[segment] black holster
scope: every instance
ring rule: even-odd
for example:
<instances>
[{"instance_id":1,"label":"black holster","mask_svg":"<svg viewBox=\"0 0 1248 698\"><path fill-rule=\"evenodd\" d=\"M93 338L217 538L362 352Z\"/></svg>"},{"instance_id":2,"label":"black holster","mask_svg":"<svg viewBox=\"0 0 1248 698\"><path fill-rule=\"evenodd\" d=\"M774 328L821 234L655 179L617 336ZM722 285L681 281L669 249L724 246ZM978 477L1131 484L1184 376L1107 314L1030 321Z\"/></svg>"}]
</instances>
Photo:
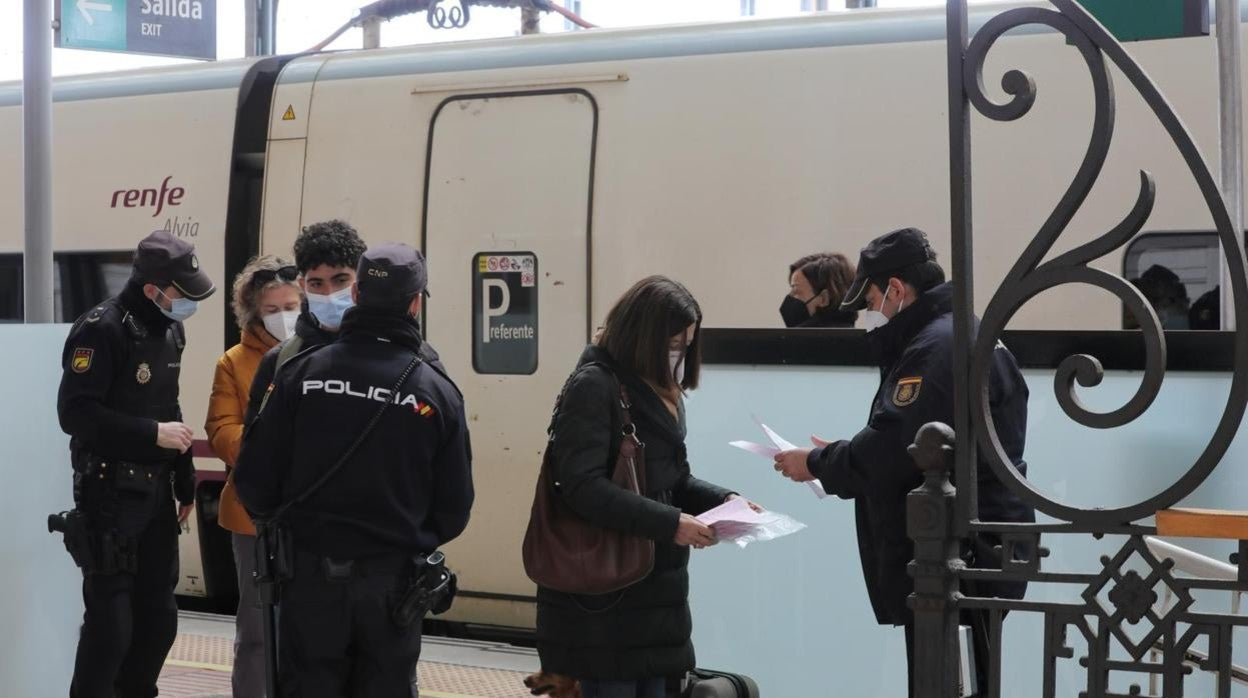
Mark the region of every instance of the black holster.
<instances>
[{"instance_id":1,"label":"black holster","mask_svg":"<svg viewBox=\"0 0 1248 698\"><path fill-rule=\"evenodd\" d=\"M392 610L392 619L396 626L406 630L429 613L442 614L451 607L457 588L457 578L445 565L445 557L441 552L436 551L428 555L417 555L412 559L413 567L408 587L399 601Z\"/></svg>"},{"instance_id":2,"label":"black holster","mask_svg":"<svg viewBox=\"0 0 1248 698\"><path fill-rule=\"evenodd\" d=\"M290 539L289 529L282 522L275 520L257 520L255 522L256 530L255 563L255 580L260 590L262 603L272 604L278 601L280 585L294 578L294 567L293 548Z\"/></svg>"},{"instance_id":3,"label":"black holster","mask_svg":"<svg viewBox=\"0 0 1248 698\"><path fill-rule=\"evenodd\" d=\"M65 547L78 567L87 575L137 574L137 546L132 538L120 535L114 530L95 531L89 524L87 515L76 509L48 516L47 522L49 533L58 532L62 534Z\"/></svg>"}]
</instances>

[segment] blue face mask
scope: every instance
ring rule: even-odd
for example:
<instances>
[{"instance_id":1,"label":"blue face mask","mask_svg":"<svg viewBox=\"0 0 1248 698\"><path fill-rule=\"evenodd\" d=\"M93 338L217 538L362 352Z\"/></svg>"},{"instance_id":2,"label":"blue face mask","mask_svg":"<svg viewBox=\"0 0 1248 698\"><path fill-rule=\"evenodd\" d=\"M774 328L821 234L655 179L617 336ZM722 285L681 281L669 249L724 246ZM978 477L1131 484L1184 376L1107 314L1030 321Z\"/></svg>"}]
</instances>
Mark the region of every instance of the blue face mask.
<instances>
[{"instance_id":1,"label":"blue face mask","mask_svg":"<svg viewBox=\"0 0 1248 698\"><path fill-rule=\"evenodd\" d=\"M351 287L350 286L328 295L308 293L307 297L309 310L324 328L332 330L340 327L345 312L354 305L351 293Z\"/></svg>"},{"instance_id":2,"label":"blue face mask","mask_svg":"<svg viewBox=\"0 0 1248 698\"><path fill-rule=\"evenodd\" d=\"M153 300L160 312L168 318L175 321L185 321L197 311L198 302L190 299L182 298L171 299L161 291L160 295L170 301L171 305L171 309L165 309Z\"/></svg>"}]
</instances>

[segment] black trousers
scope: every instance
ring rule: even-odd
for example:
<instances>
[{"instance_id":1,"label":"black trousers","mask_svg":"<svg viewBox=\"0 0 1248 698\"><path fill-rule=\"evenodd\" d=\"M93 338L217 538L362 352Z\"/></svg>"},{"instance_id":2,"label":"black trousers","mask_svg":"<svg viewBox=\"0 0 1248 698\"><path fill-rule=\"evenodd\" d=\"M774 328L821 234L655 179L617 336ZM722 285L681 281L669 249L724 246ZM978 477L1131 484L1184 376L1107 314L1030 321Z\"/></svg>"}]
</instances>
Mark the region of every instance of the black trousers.
<instances>
[{"instance_id":1,"label":"black trousers","mask_svg":"<svg viewBox=\"0 0 1248 698\"><path fill-rule=\"evenodd\" d=\"M296 557L295 578L282 586L278 630L280 695L290 698L402 698L413 695L411 683L420 651L421 638L419 621L406 629L397 628L389 613L405 589L410 572L403 559L377 560L370 558L356 561L348 579L330 579L319 557L301 554Z\"/></svg>"},{"instance_id":2,"label":"black trousers","mask_svg":"<svg viewBox=\"0 0 1248 698\"><path fill-rule=\"evenodd\" d=\"M971 628L977 691L971 695L981 698L988 695L989 681L993 679L990 675L991 650L989 628L989 612L982 610L966 610L961 613L960 624ZM907 657L907 677L908 697L914 698L914 645L915 641L913 624L904 625Z\"/></svg>"},{"instance_id":3,"label":"black trousers","mask_svg":"<svg viewBox=\"0 0 1248 698\"><path fill-rule=\"evenodd\" d=\"M86 574L83 583L84 614L70 694L72 698L152 698L158 695L156 683L177 631L177 610L174 595L178 574L178 523L169 485L161 486L154 495L140 495L115 491L109 482L97 482L83 494L82 506L94 526L113 527L120 535L130 537L137 550L137 571L132 574Z\"/></svg>"}]
</instances>

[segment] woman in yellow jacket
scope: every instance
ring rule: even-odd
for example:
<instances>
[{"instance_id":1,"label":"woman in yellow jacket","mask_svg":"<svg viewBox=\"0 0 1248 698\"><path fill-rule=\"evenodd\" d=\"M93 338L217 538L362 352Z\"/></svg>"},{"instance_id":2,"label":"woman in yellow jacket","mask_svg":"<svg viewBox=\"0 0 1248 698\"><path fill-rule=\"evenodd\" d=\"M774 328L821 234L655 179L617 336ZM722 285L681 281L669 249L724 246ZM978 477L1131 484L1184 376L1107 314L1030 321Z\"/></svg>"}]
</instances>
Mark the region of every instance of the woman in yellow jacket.
<instances>
[{"instance_id":1,"label":"woman in yellow jacket","mask_svg":"<svg viewBox=\"0 0 1248 698\"><path fill-rule=\"evenodd\" d=\"M217 363L206 426L212 449L231 471L237 459L241 446L250 387L260 361L267 350L293 335L301 304L301 290L297 283L297 270L290 262L270 254L252 259L237 277L233 286L233 308L241 333L241 341L222 355ZM263 698L265 691L265 675L262 621L257 589L253 581L255 528L235 494L231 472L221 496L219 512L220 525L232 532L233 553L238 575L239 603L236 618L235 658L232 680L234 698Z\"/></svg>"}]
</instances>

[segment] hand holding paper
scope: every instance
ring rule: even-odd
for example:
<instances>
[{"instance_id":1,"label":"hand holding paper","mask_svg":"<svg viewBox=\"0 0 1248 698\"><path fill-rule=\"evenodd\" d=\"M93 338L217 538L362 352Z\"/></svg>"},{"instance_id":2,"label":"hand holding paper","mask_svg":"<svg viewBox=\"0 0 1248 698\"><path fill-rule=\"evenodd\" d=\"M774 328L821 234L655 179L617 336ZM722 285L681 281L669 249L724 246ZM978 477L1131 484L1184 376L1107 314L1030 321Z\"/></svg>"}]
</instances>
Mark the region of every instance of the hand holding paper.
<instances>
[{"instance_id":1,"label":"hand holding paper","mask_svg":"<svg viewBox=\"0 0 1248 698\"><path fill-rule=\"evenodd\" d=\"M785 515L769 511L758 512L753 509L745 498L734 497L721 505L702 514L696 518L714 530L718 539L730 541L743 548L753 542L770 540L788 535L803 529L805 525Z\"/></svg>"},{"instance_id":2,"label":"hand holding paper","mask_svg":"<svg viewBox=\"0 0 1248 698\"><path fill-rule=\"evenodd\" d=\"M785 439L765 424L756 416L751 415L754 420L768 438L771 444L770 446L762 445L747 441L732 441L729 445L766 458L771 459L782 452L798 449L795 445ZM825 498L827 495L818 479L812 479L806 483L820 499Z\"/></svg>"}]
</instances>

